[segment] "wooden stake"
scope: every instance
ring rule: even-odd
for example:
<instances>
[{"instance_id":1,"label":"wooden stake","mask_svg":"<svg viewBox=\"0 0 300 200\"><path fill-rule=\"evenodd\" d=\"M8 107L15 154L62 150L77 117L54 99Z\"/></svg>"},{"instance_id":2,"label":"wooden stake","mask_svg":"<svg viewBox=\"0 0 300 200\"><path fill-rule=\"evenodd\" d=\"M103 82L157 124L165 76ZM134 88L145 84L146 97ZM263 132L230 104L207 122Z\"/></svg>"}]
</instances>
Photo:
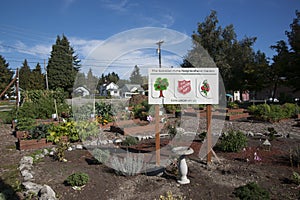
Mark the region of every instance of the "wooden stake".
<instances>
[{"instance_id":1,"label":"wooden stake","mask_svg":"<svg viewBox=\"0 0 300 200\"><path fill-rule=\"evenodd\" d=\"M155 136L156 152L156 165L159 166L160 166L160 141L159 124L159 105L155 105Z\"/></svg>"},{"instance_id":2,"label":"wooden stake","mask_svg":"<svg viewBox=\"0 0 300 200\"><path fill-rule=\"evenodd\" d=\"M211 162L212 154L211 149L212 151L212 146L211 125L212 113L211 108L212 110L212 106L213 105L209 104L206 106L207 114L207 164L210 164Z\"/></svg>"}]
</instances>

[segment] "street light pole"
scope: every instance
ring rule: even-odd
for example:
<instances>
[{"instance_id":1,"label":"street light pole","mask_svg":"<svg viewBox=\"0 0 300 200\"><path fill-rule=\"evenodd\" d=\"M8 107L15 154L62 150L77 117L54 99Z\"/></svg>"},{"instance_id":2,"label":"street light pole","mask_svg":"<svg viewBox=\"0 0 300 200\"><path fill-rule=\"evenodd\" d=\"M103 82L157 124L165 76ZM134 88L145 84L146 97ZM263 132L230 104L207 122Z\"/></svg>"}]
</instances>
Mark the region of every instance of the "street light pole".
<instances>
[{"instance_id":1,"label":"street light pole","mask_svg":"<svg viewBox=\"0 0 300 200\"><path fill-rule=\"evenodd\" d=\"M159 68L161 68L161 44L165 41L161 40L156 43L158 46L157 53L158 51L159 59Z\"/></svg>"},{"instance_id":2,"label":"street light pole","mask_svg":"<svg viewBox=\"0 0 300 200\"><path fill-rule=\"evenodd\" d=\"M159 123L159 111L160 109L158 104L156 105L155 106L155 140L156 156L156 165L159 166L160 166L160 140ZM161 44L164 42L161 40L155 44L159 45L158 46L157 53L158 51L159 59L159 68L161 68Z\"/></svg>"}]
</instances>

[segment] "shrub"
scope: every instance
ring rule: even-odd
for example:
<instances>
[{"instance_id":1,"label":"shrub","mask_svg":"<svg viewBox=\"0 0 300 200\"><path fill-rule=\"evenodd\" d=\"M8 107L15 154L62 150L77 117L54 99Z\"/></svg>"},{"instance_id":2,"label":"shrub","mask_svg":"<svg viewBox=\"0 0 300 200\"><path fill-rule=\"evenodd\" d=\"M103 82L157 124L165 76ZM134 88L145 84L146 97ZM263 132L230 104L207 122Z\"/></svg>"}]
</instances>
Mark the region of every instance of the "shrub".
<instances>
[{"instance_id":1,"label":"shrub","mask_svg":"<svg viewBox=\"0 0 300 200\"><path fill-rule=\"evenodd\" d=\"M47 137L47 141L51 141L52 142L57 143L61 140L62 136L68 136L68 137L71 142L75 142L79 140L79 134L77 129L75 125L77 124L73 121L69 121L71 122L66 122L59 125L50 127L49 131L49 135Z\"/></svg>"},{"instance_id":2,"label":"shrub","mask_svg":"<svg viewBox=\"0 0 300 200\"><path fill-rule=\"evenodd\" d=\"M127 136L126 139L121 143L125 146L127 146L136 145L138 143L138 139L135 137L131 136Z\"/></svg>"},{"instance_id":3,"label":"shrub","mask_svg":"<svg viewBox=\"0 0 300 200\"><path fill-rule=\"evenodd\" d=\"M245 147L246 147L247 143L247 138L241 131L237 131L231 130L227 133L223 134L219 141L220 141L216 148L220 149L221 151L230 152L236 152L240 150Z\"/></svg>"},{"instance_id":4,"label":"shrub","mask_svg":"<svg viewBox=\"0 0 300 200\"><path fill-rule=\"evenodd\" d=\"M51 126L52 128L52 125L50 124L40 124L32 128L29 132L29 137L32 139L38 139L38 140L42 138L46 138L49 134L49 131L48 131Z\"/></svg>"},{"instance_id":5,"label":"shrub","mask_svg":"<svg viewBox=\"0 0 300 200\"><path fill-rule=\"evenodd\" d=\"M300 185L300 175L298 173L294 171L292 177L293 182L298 185Z\"/></svg>"},{"instance_id":6,"label":"shrub","mask_svg":"<svg viewBox=\"0 0 300 200\"><path fill-rule=\"evenodd\" d=\"M243 186L236 188L234 192L235 196L242 200L261 200L270 199L269 194L270 193L263 188L258 185L254 182L251 182Z\"/></svg>"},{"instance_id":7,"label":"shrub","mask_svg":"<svg viewBox=\"0 0 300 200\"><path fill-rule=\"evenodd\" d=\"M249 107L248 108L249 113L255 118L259 120L269 121L274 122L276 122L282 119L294 117L297 114L298 110L298 106L295 104L289 103L287 103L283 105L269 105L267 104L253 105Z\"/></svg>"},{"instance_id":8,"label":"shrub","mask_svg":"<svg viewBox=\"0 0 300 200\"><path fill-rule=\"evenodd\" d=\"M35 124L35 120L31 118L23 117L25 118L20 118L17 120L17 124L16 129L20 131L28 130L26 131L28 131L33 128Z\"/></svg>"},{"instance_id":9,"label":"shrub","mask_svg":"<svg viewBox=\"0 0 300 200\"><path fill-rule=\"evenodd\" d=\"M67 184L73 186L71 187L76 186L82 186L86 184L89 180L89 178L88 174L80 172L77 172L67 177L66 182Z\"/></svg>"},{"instance_id":10,"label":"shrub","mask_svg":"<svg viewBox=\"0 0 300 200\"><path fill-rule=\"evenodd\" d=\"M84 141L90 138L90 137L94 137L98 136L100 130L97 124L97 122L92 121L80 121L75 124L75 127L77 131L78 135L75 133L73 137L75 137L70 141L75 140L76 142L76 138L78 141L77 135L80 137L81 141Z\"/></svg>"},{"instance_id":11,"label":"shrub","mask_svg":"<svg viewBox=\"0 0 300 200\"><path fill-rule=\"evenodd\" d=\"M143 154L140 154L134 155L131 153L127 152L127 156L122 159L117 157L118 156L113 156L112 161L112 166L117 174L128 176L132 176L137 174L140 173L143 167L144 163L144 158Z\"/></svg>"},{"instance_id":12,"label":"shrub","mask_svg":"<svg viewBox=\"0 0 300 200\"><path fill-rule=\"evenodd\" d=\"M102 150L98 148L97 148L93 150L92 153L92 154L96 160L100 163L106 163L108 160L110 156L110 152L107 150Z\"/></svg>"}]
</instances>

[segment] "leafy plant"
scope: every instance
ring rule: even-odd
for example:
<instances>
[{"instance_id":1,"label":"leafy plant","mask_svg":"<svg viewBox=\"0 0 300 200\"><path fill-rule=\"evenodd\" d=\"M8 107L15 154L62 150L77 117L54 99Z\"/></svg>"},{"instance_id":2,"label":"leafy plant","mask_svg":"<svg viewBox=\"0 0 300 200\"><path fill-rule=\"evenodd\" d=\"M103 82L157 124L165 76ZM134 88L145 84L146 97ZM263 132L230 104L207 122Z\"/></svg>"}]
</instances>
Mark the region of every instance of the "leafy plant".
<instances>
[{"instance_id":1,"label":"leafy plant","mask_svg":"<svg viewBox=\"0 0 300 200\"><path fill-rule=\"evenodd\" d=\"M293 182L298 185L300 185L300 174L298 174L298 173L294 171L292 177Z\"/></svg>"},{"instance_id":2,"label":"leafy plant","mask_svg":"<svg viewBox=\"0 0 300 200\"><path fill-rule=\"evenodd\" d=\"M55 159L61 162L61 161L65 161L65 152L68 148L69 147L69 143L62 140L59 140L57 143L57 145L55 153Z\"/></svg>"},{"instance_id":3,"label":"leafy plant","mask_svg":"<svg viewBox=\"0 0 300 200\"><path fill-rule=\"evenodd\" d=\"M235 196L242 200L265 200L270 199L269 194L269 192L254 182L251 182L243 186L236 188L234 192Z\"/></svg>"},{"instance_id":4,"label":"leafy plant","mask_svg":"<svg viewBox=\"0 0 300 200\"><path fill-rule=\"evenodd\" d=\"M166 195L167 196L160 195L159 200L182 200L185 199L181 196L176 197L171 191L168 191Z\"/></svg>"},{"instance_id":5,"label":"leafy plant","mask_svg":"<svg viewBox=\"0 0 300 200\"><path fill-rule=\"evenodd\" d=\"M94 121L80 121L75 124L76 131L77 129L77 134L74 132L73 136L69 139L72 141L75 141L81 139L79 140L84 141L91 137L96 137L99 133L99 128L96 122ZM79 138L76 137L79 136Z\"/></svg>"},{"instance_id":6,"label":"leafy plant","mask_svg":"<svg viewBox=\"0 0 300 200\"><path fill-rule=\"evenodd\" d=\"M23 117L25 118L20 118L17 120L17 124L16 129L20 131L28 130L26 131L28 131L33 128L35 124L35 120L31 118Z\"/></svg>"},{"instance_id":7,"label":"leafy plant","mask_svg":"<svg viewBox=\"0 0 300 200\"><path fill-rule=\"evenodd\" d=\"M127 176L132 176L137 174L141 172L142 169L144 164L144 158L143 154L141 154L133 155L132 153L128 152L127 151L127 155L123 159L116 157L118 156L113 156L112 161L112 166L115 170L116 173L119 174Z\"/></svg>"},{"instance_id":8,"label":"leafy plant","mask_svg":"<svg viewBox=\"0 0 300 200\"><path fill-rule=\"evenodd\" d=\"M75 142L79 140L79 136L78 131L75 125L75 122L73 121L69 121L71 122L66 122L59 125L50 127L49 132L50 133L47 137L47 140L52 142L57 143L60 141L63 136L67 136L71 142Z\"/></svg>"},{"instance_id":9,"label":"leafy plant","mask_svg":"<svg viewBox=\"0 0 300 200\"><path fill-rule=\"evenodd\" d=\"M49 134L48 130L50 130L48 129L54 125L48 124L40 124L32 128L29 132L29 138L32 139L38 139L38 140L42 138L46 138Z\"/></svg>"},{"instance_id":10,"label":"leafy plant","mask_svg":"<svg viewBox=\"0 0 300 200\"><path fill-rule=\"evenodd\" d=\"M77 172L67 177L66 182L69 185L73 187L74 186L82 186L86 184L89 180L89 175L85 173L81 172Z\"/></svg>"},{"instance_id":11,"label":"leafy plant","mask_svg":"<svg viewBox=\"0 0 300 200\"><path fill-rule=\"evenodd\" d=\"M125 146L127 146L136 145L138 143L138 139L135 137L131 136L127 136L123 142L121 143Z\"/></svg>"},{"instance_id":12,"label":"leafy plant","mask_svg":"<svg viewBox=\"0 0 300 200\"><path fill-rule=\"evenodd\" d=\"M272 127L268 127L267 129L269 132L269 140L271 141L275 139L276 137L277 131Z\"/></svg>"},{"instance_id":13,"label":"leafy plant","mask_svg":"<svg viewBox=\"0 0 300 200\"><path fill-rule=\"evenodd\" d=\"M108 160L110 156L110 152L107 150L102 150L98 148L97 148L93 150L92 153L92 154L96 160L100 163L106 163Z\"/></svg>"},{"instance_id":14,"label":"leafy plant","mask_svg":"<svg viewBox=\"0 0 300 200\"><path fill-rule=\"evenodd\" d=\"M235 152L239 151L247 145L247 138L243 132L239 131L230 130L230 131L222 135L219 141L221 141L217 144L217 148L221 150L221 151L230 152Z\"/></svg>"}]
</instances>

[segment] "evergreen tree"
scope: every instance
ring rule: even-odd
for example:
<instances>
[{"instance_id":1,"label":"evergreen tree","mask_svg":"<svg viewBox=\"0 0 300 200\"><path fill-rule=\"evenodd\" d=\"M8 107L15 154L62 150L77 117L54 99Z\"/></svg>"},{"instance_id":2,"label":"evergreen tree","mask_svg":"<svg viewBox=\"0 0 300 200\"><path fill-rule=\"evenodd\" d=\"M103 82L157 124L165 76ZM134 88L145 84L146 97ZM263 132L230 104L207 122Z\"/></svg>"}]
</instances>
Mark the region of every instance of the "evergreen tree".
<instances>
[{"instance_id":1,"label":"evergreen tree","mask_svg":"<svg viewBox=\"0 0 300 200\"><path fill-rule=\"evenodd\" d=\"M79 70L79 65L80 61L77 55L74 55L74 51L65 35L63 35L61 39L60 36L57 36L56 43L52 45L52 49L47 68L49 87L49 89L54 89L61 88L71 94L76 76L76 75Z\"/></svg>"},{"instance_id":2,"label":"evergreen tree","mask_svg":"<svg viewBox=\"0 0 300 200\"><path fill-rule=\"evenodd\" d=\"M90 68L87 75L86 84L87 88L91 91L89 92L94 92L98 83L98 79L97 77L93 75L91 68Z\"/></svg>"},{"instance_id":3,"label":"evergreen tree","mask_svg":"<svg viewBox=\"0 0 300 200\"><path fill-rule=\"evenodd\" d=\"M22 88L24 90L28 90L32 89L33 82L34 82L31 78L31 73L30 66L28 64L27 60L25 59L23 63L23 66L20 68L19 73L19 84L20 88Z\"/></svg>"},{"instance_id":4,"label":"evergreen tree","mask_svg":"<svg viewBox=\"0 0 300 200\"><path fill-rule=\"evenodd\" d=\"M33 81L30 89L36 90L45 89L45 77L42 73L41 67L39 63L37 63L36 68L32 70L31 74L31 78Z\"/></svg>"},{"instance_id":5,"label":"evergreen tree","mask_svg":"<svg viewBox=\"0 0 300 200\"><path fill-rule=\"evenodd\" d=\"M13 73L9 67L9 65L4 58L0 54L0 93L2 93L7 86L11 81L13 76Z\"/></svg>"},{"instance_id":6,"label":"evergreen tree","mask_svg":"<svg viewBox=\"0 0 300 200\"><path fill-rule=\"evenodd\" d=\"M132 84L137 84L142 85L143 83L143 77L141 76L139 67L138 67L136 64L132 73L131 72L130 80Z\"/></svg>"},{"instance_id":7,"label":"evergreen tree","mask_svg":"<svg viewBox=\"0 0 300 200\"><path fill-rule=\"evenodd\" d=\"M82 86L86 86L86 78L84 73L82 72L78 72L76 76L76 80L75 81L73 90L74 89L75 89Z\"/></svg>"},{"instance_id":8,"label":"evergreen tree","mask_svg":"<svg viewBox=\"0 0 300 200\"><path fill-rule=\"evenodd\" d=\"M286 31L286 34L288 38L289 43L291 47L290 55L289 60L290 60L287 71L286 75L287 77L288 84L293 87L295 91L299 91L300 89L300 83L299 85L300 79L300 13L297 9L296 12L296 17L290 25L290 31Z\"/></svg>"}]
</instances>

